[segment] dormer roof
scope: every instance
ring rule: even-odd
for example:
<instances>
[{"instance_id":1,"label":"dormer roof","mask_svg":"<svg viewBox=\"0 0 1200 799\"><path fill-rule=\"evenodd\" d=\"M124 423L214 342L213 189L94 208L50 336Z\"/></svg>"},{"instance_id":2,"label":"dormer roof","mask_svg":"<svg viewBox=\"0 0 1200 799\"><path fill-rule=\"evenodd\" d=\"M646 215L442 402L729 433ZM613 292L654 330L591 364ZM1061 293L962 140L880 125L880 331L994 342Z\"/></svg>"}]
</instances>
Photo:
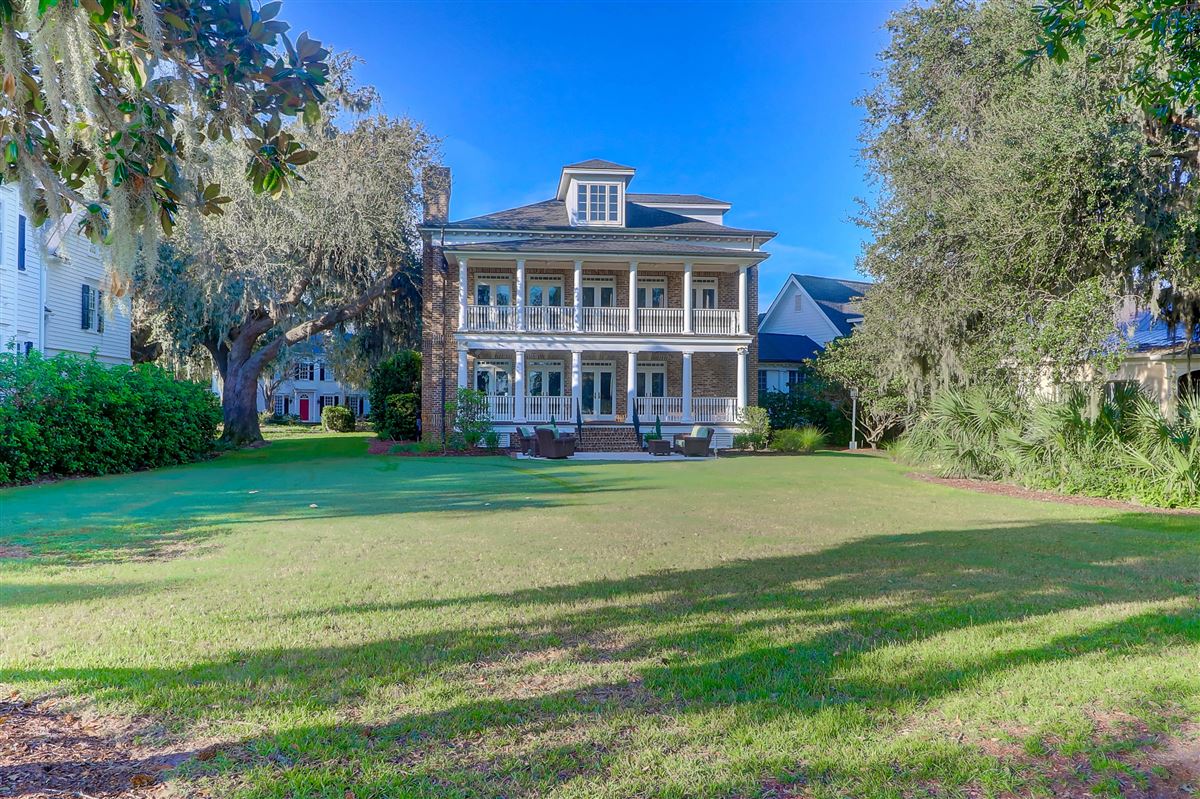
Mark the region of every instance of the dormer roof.
<instances>
[{"instance_id":1,"label":"dormer roof","mask_svg":"<svg viewBox=\"0 0 1200 799\"><path fill-rule=\"evenodd\" d=\"M587 159L587 160L565 166L564 169L572 169L602 171L624 171L633 172L637 171L632 167L618 164L602 159Z\"/></svg>"},{"instance_id":2,"label":"dormer roof","mask_svg":"<svg viewBox=\"0 0 1200 799\"><path fill-rule=\"evenodd\" d=\"M635 168L618 164L602 159L590 159L562 167L556 196L558 200L566 200L571 178L585 178L589 177L607 179L619 179L627 186L632 179L636 172Z\"/></svg>"}]
</instances>

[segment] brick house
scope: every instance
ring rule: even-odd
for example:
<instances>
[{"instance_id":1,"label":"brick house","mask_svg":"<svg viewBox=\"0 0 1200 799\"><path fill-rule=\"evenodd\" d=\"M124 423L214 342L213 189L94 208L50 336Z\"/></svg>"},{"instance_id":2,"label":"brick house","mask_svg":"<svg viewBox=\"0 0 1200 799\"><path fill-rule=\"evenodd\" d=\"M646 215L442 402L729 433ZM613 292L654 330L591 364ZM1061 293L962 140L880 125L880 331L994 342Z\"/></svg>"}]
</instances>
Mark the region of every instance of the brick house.
<instances>
[{"instance_id":1,"label":"brick house","mask_svg":"<svg viewBox=\"0 0 1200 799\"><path fill-rule=\"evenodd\" d=\"M434 173L427 179L424 236L422 429L427 437L439 438L445 426L444 403L463 385L486 392L496 428L503 435L522 425L554 420L565 426L583 425L583 448L628 448L635 445L635 424L644 432L660 418L666 435L705 422L716 428L716 446L728 446L739 425L739 409L757 403L757 267L769 254L760 249L775 233L727 226L723 219L731 204L692 194L645 194L629 191L636 169L595 159L563 167L554 199L461 221L449 221L449 173Z\"/></svg>"}]
</instances>

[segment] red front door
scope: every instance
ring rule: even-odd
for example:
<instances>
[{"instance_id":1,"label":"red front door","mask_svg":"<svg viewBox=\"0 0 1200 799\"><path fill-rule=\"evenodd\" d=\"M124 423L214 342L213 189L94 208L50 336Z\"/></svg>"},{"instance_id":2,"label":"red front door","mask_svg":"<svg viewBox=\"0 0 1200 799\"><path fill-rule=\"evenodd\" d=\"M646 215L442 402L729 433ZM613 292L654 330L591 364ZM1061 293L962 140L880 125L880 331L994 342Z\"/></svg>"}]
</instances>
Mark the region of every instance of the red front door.
<instances>
[{"instance_id":1,"label":"red front door","mask_svg":"<svg viewBox=\"0 0 1200 799\"><path fill-rule=\"evenodd\" d=\"M310 400L308 396L302 395L299 399L299 417L301 421L309 421L309 412Z\"/></svg>"}]
</instances>

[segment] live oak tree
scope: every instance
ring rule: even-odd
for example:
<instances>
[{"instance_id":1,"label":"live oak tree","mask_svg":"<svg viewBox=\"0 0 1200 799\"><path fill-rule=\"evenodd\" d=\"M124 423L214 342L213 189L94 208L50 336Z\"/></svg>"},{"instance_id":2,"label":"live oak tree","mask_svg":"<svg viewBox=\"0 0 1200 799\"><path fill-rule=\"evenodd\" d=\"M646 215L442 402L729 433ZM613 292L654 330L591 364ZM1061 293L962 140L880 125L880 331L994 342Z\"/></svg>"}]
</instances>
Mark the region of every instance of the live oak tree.
<instances>
[{"instance_id":1,"label":"live oak tree","mask_svg":"<svg viewBox=\"0 0 1200 799\"><path fill-rule=\"evenodd\" d=\"M112 245L113 291L119 294L127 287L138 247L153 255L159 231L170 232L184 208L212 214L227 200L204 160L204 143L216 139L248 141L251 146L238 145L238 173L226 175L225 184L239 183L276 196L294 182L296 168L314 156L283 122L299 115L316 122L327 72L327 50L303 33L293 43L287 36L288 25L276 17L282 4L271 1L257 8L248 0L0 0L0 180L19 181L33 222L78 212L85 233Z\"/></svg>"},{"instance_id":2,"label":"live oak tree","mask_svg":"<svg viewBox=\"0 0 1200 799\"><path fill-rule=\"evenodd\" d=\"M153 325L162 333L168 348L185 354L201 347L209 353L223 381L224 439L237 445L261 440L255 401L261 374L284 350L317 334L328 333L336 339L352 336L356 320L418 316L419 232L422 176L438 162L438 144L417 122L378 115L374 90L357 88L348 74L352 59L342 59L331 82L322 125L308 133L322 156L302 167L289 195L277 201L256 193L244 182L227 182L243 170L242 151L235 144L215 143L208 147L216 173L234 198L222 215L189 215L186 228L172 238L155 268L147 267L139 283L139 298L154 310ZM348 114L345 128L334 123Z\"/></svg>"}]
</instances>

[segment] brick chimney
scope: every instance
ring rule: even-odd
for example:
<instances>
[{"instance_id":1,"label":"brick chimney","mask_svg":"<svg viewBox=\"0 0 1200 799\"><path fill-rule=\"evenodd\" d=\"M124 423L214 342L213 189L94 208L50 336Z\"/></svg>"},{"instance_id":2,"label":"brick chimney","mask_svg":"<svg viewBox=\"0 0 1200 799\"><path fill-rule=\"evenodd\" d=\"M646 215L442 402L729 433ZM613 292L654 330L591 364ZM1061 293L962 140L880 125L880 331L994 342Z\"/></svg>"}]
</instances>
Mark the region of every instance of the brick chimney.
<instances>
[{"instance_id":1,"label":"brick chimney","mask_svg":"<svg viewBox=\"0 0 1200 799\"><path fill-rule=\"evenodd\" d=\"M451 175L449 167L439 166L430 166L425 169L422 176L422 184L424 208L424 225L439 225L447 223L449 219L449 208L451 185Z\"/></svg>"}]
</instances>

